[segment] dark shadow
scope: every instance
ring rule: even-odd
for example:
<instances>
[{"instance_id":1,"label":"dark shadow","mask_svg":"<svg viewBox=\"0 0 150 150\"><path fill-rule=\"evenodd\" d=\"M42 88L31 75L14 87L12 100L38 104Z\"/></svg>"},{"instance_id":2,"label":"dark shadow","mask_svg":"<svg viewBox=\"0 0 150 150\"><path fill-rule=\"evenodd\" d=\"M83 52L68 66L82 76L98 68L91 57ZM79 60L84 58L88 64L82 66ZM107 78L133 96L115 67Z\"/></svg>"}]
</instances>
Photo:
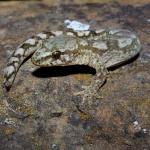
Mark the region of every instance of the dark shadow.
<instances>
[{"instance_id":1,"label":"dark shadow","mask_svg":"<svg viewBox=\"0 0 150 150\"><path fill-rule=\"evenodd\" d=\"M39 68L32 73L32 75L38 77L42 78L53 77L66 76L68 75L81 73L82 74L94 74L92 75L96 74L96 70L93 68L88 66L82 65L73 65L71 66L59 66L47 67L43 67Z\"/></svg>"}]
</instances>

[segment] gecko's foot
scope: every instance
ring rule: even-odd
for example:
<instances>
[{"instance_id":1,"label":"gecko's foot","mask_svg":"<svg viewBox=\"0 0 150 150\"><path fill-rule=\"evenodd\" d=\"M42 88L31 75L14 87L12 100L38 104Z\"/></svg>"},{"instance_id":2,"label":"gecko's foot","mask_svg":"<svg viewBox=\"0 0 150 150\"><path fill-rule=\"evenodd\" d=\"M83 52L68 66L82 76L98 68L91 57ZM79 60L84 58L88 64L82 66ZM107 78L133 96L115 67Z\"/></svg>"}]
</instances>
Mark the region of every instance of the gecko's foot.
<instances>
[{"instance_id":1,"label":"gecko's foot","mask_svg":"<svg viewBox=\"0 0 150 150\"><path fill-rule=\"evenodd\" d=\"M99 88L97 89L96 87L92 86L82 86L82 88L83 90L79 92L74 93L73 95L76 96L82 96L84 100L85 99L94 97L101 98L101 96L99 96L98 92L99 94Z\"/></svg>"},{"instance_id":2,"label":"gecko's foot","mask_svg":"<svg viewBox=\"0 0 150 150\"><path fill-rule=\"evenodd\" d=\"M84 90L79 92L74 93L74 96L81 96L81 100L80 100L78 105L79 109L84 111L85 110L91 109L95 106L98 105L99 102L102 97L99 93L99 91L97 91L92 88L88 86L84 86Z\"/></svg>"}]
</instances>

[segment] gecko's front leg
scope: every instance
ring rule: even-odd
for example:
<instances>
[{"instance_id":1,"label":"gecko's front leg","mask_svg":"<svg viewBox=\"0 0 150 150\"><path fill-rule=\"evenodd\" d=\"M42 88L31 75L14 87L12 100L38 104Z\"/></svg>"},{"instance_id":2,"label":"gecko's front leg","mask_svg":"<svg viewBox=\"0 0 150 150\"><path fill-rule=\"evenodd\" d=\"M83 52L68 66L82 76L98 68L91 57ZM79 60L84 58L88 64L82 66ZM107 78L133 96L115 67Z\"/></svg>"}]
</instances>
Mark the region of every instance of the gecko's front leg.
<instances>
[{"instance_id":1,"label":"gecko's front leg","mask_svg":"<svg viewBox=\"0 0 150 150\"><path fill-rule=\"evenodd\" d=\"M80 110L86 110L92 108L92 107L97 105L98 104L101 97L100 90L101 88L104 84L107 78L107 72L102 72L104 73L100 72L102 73L97 73L92 79L91 84L88 86L83 86L83 91L76 93L75 94L76 96L80 95L82 96L81 101L78 106Z\"/></svg>"},{"instance_id":2,"label":"gecko's front leg","mask_svg":"<svg viewBox=\"0 0 150 150\"><path fill-rule=\"evenodd\" d=\"M96 73L97 74L93 75L92 80L89 86L83 86L83 91L78 92L74 94L76 96L81 95L82 99L81 97L81 102L79 102L78 106L80 110L84 110L82 111L89 109L94 105L96 105L100 98L101 97L100 92L101 87L103 86L106 80L108 75L108 71L107 70L102 64L101 60L99 56L95 54L91 54L93 55L90 55L89 59L85 59L89 61L88 64L91 68L92 67L96 69ZM87 62L86 63L87 65Z\"/></svg>"},{"instance_id":3,"label":"gecko's front leg","mask_svg":"<svg viewBox=\"0 0 150 150\"><path fill-rule=\"evenodd\" d=\"M40 33L35 36L27 40L14 51L12 55L9 59L6 67L4 70L4 78L3 87L8 91L11 87L15 78L16 75L21 65L24 61L27 58L31 55L39 48L40 48L40 47L42 43L42 41L46 39L48 35L45 33Z\"/></svg>"}]
</instances>

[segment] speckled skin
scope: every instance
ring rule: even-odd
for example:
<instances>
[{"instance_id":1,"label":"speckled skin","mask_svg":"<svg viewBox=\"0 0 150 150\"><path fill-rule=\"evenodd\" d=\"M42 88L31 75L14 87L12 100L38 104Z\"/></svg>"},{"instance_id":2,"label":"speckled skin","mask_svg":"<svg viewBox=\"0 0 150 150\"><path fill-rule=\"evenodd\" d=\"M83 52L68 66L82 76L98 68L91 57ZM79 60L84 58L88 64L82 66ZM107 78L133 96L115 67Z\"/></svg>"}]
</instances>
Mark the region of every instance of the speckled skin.
<instances>
[{"instance_id":1,"label":"speckled skin","mask_svg":"<svg viewBox=\"0 0 150 150\"><path fill-rule=\"evenodd\" d=\"M46 32L40 33L26 41L16 49L9 60L4 72L4 86L8 91L12 85L18 70L21 65L26 58L32 54L31 59L34 65L41 66L57 66L78 65L87 65L96 69L96 74L91 85L86 88L83 93L83 99L87 99L91 94L94 95L101 86L105 80L107 72L107 68L110 67L115 66L128 60L138 54L140 50L140 43L137 37L131 32L127 30L117 29L103 29L95 31L83 31L77 32L73 31L69 31L61 32L63 31L50 32Z\"/></svg>"}]
</instances>

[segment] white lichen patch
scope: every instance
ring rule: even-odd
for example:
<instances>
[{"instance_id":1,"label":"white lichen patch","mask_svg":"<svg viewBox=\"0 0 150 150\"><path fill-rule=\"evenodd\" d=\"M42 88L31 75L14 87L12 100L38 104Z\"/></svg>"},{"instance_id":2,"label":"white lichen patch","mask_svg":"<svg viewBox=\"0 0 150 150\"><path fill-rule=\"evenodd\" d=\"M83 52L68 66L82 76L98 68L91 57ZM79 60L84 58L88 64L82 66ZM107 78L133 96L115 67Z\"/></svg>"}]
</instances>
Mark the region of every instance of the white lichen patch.
<instances>
[{"instance_id":1,"label":"white lichen patch","mask_svg":"<svg viewBox=\"0 0 150 150\"><path fill-rule=\"evenodd\" d=\"M81 23L81 22L75 20L71 21L69 20L65 20L64 22L67 28L72 29L75 31L85 31L89 30L90 26L91 25Z\"/></svg>"}]
</instances>

